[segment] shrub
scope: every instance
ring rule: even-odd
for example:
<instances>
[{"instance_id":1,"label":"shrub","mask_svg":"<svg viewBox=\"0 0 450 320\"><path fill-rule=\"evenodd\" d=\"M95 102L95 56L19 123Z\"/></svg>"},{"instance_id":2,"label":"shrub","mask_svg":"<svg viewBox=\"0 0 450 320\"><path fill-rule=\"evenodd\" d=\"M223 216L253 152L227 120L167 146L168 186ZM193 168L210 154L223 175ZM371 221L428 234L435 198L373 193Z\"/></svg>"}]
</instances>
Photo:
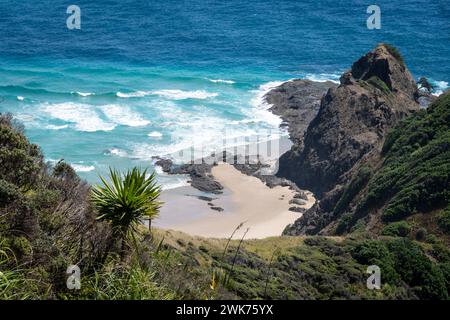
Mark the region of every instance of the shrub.
<instances>
[{"instance_id":1,"label":"shrub","mask_svg":"<svg viewBox=\"0 0 450 320\"><path fill-rule=\"evenodd\" d=\"M447 292L450 292L450 262L448 262L446 263L440 264L439 266L445 280L445 281L447 288Z\"/></svg>"},{"instance_id":2,"label":"shrub","mask_svg":"<svg viewBox=\"0 0 450 320\"><path fill-rule=\"evenodd\" d=\"M383 228L382 235L390 236L394 236L405 237L411 232L411 226L405 221L398 221L400 222L395 222L389 224Z\"/></svg>"},{"instance_id":3,"label":"shrub","mask_svg":"<svg viewBox=\"0 0 450 320\"><path fill-rule=\"evenodd\" d=\"M36 145L29 143L25 136L14 127L12 125L12 120L4 115L0 115L0 175L3 179L20 187L28 188L37 180L43 166L43 157L39 149Z\"/></svg>"},{"instance_id":4,"label":"shrub","mask_svg":"<svg viewBox=\"0 0 450 320\"><path fill-rule=\"evenodd\" d=\"M147 270L138 265L130 265L130 266L106 268L104 270L95 272L93 275L83 281L82 291L80 294L82 298L101 300L159 300L176 299L175 293L170 290L159 285L154 281L155 273Z\"/></svg>"},{"instance_id":5,"label":"shrub","mask_svg":"<svg viewBox=\"0 0 450 320\"><path fill-rule=\"evenodd\" d=\"M127 240L134 240L139 225L144 217L150 220L158 215L161 202L157 201L160 194L160 188L157 184L155 172L148 176L146 170L141 170L135 167L125 173L123 177L117 170L110 169L110 184L101 176L102 185L95 186L92 190L92 200L98 212L98 220L110 222L115 239L121 240L121 256L124 257ZM149 220L149 229L151 224Z\"/></svg>"},{"instance_id":6,"label":"shrub","mask_svg":"<svg viewBox=\"0 0 450 320\"><path fill-rule=\"evenodd\" d=\"M409 285L414 288L414 290L421 299L448 299L448 294L446 289L445 280L442 273L429 259L418 245L407 239L399 239L388 243L388 247L390 252L394 255L395 267L396 272L401 275L402 279Z\"/></svg>"},{"instance_id":7,"label":"shrub","mask_svg":"<svg viewBox=\"0 0 450 320\"><path fill-rule=\"evenodd\" d=\"M366 240L355 246L352 255L359 263L366 265L375 265L379 266L382 272L383 281L387 283L393 284L397 284L400 278L398 274L395 269L395 263L393 254L389 250L388 248L383 242L374 240Z\"/></svg>"},{"instance_id":8,"label":"shrub","mask_svg":"<svg viewBox=\"0 0 450 320\"><path fill-rule=\"evenodd\" d=\"M61 160L54 166L53 171L53 176L60 178L72 180L78 180L79 178L73 168L63 160Z\"/></svg>"},{"instance_id":9,"label":"shrub","mask_svg":"<svg viewBox=\"0 0 450 320\"><path fill-rule=\"evenodd\" d=\"M0 179L0 207L8 204L15 200L20 196L20 192L17 187L13 184L6 181L2 179Z\"/></svg>"},{"instance_id":10,"label":"shrub","mask_svg":"<svg viewBox=\"0 0 450 320\"><path fill-rule=\"evenodd\" d=\"M16 257L21 257L29 255L32 253L32 248L30 243L25 237L21 236L16 236L18 237L11 237L9 240L9 246L14 253Z\"/></svg>"},{"instance_id":11,"label":"shrub","mask_svg":"<svg viewBox=\"0 0 450 320\"><path fill-rule=\"evenodd\" d=\"M432 234L427 234L425 238L425 242L432 244L435 244L439 242L438 237L437 239L436 235Z\"/></svg>"},{"instance_id":12,"label":"shrub","mask_svg":"<svg viewBox=\"0 0 450 320\"><path fill-rule=\"evenodd\" d=\"M438 216L438 220L437 220L439 228L444 232L448 234L450 234L450 206L449 206Z\"/></svg>"},{"instance_id":13,"label":"shrub","mask_svg":"<svg viewBox=\"0 0 450 320\"><path fill-rule=\"evenodd\" d=\"M432 254L435 259L440 262L446 262L444 263L450 262L450 249L443 243L439 241L439 242L434 243L432 246Z\"/></svg>"},{"instance_id":14,"label":"shrub","mask_svg":"<svg viewBox=\"0 0 450 320\"><path fill-rule=\"evenodd\" d=\"M338 234L342 234L348 230L351 224L352 220L352 214L350 213L346 213L342 215L336 228L336 233Z\"/></svg>"},{"instance_id":15,"label":"shrub","mask_svg":"<svg viewBox=\"0 0 450 320\"><path fill-rule=\"evenodd\" d=\"M353 199L360 191L366 184L370 178L372 172L370 167L362 167L356 176L349 184L341 197L337 203L334 209L334 215L337 215L343 212L348 206Z\"/></svg>"},{"instance_id":16,"label":"shrub","mask_svg":"<svg viewBox=\"0 0 450 320\"><path fill-rule=\"evenodd\" d=\"M404 60L399 50L394 46L393 45L384 43L383 46L387 49L390 54L394 56L397 60L403 64L404 64Z\"/></svg>"},{"instance_id":17,"label":"shrub","mask_svg":"<svg viewBox=\"0 0 450 320\"><path fill-rule=\"evenodd\" d=\"M416 240L420 241L424 241L422 240L426 239L427 234L427 230L424 228L419 228L416 232L415 236Z\"/></svg>"}]
</instances>

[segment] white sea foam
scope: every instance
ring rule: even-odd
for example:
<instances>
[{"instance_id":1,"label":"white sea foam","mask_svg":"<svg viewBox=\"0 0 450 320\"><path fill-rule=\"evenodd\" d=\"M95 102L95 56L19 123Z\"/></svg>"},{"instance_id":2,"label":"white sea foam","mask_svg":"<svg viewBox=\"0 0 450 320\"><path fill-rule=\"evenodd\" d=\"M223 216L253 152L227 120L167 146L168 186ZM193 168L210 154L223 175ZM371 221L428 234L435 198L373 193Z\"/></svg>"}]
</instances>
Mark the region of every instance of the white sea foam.
<instances>
[{"instance_id":1,"label":"white sea foam","mask_svg":"<svg viewBox=\"0 0 450 320\"><path fill-rule=\"evenodd\" d=\"M89 172L95 170L95 166L90 165L86 165L74 163L71 164L71 165L73 169L77 172Z\"/></svg>"},{"instance_id":2,"label":"white sea foam","mask_svg":"<svg viewBox=\"0 0 450 320\"><path fill-rule=\"evenodd\" d=\"M127 157L128 155L129 154L125 151L121 149L117 148L111 148L105 152L105 155L108 155L122 157Z\"/></svg>"},{"instance_id":3,"label":"white sea foam","mask_svg":"<svg viewBox=\"0 0 450 320\"><path fill-rule=\"evenodd\" d=\"M80 92L76 91L78 92L71 92L78 95L82 97L86 97L90 96L95 95L94 93L86 92Z\"/></svg>"},{"instance_id":4,"label":"white sea foam","mask_svg":"<svg viewBox=\"0 0 450 320\"><path fill-rule=\"evenodd\" d=\"M163 175L165 174L161 166L157 165L154 165L154 171L159 175Z\"/></svg>"},{"instance_id":5,"label":"white sea foam","mask_svg":"<svg viewBox=\"0 0 450 320\"><path fill-rule=\"evenodd\" d=\"M75 130L88 132L103 131L112 131L117 125L121 125L135 127L148 125L150 121L143 119L141 115L129 109L129 107L111 104L111 105L96 106L92 105L67 102L68 103L48 104L41 105L41 110L56 119L62 120L71 124ZM56 126L50 125L46 128L57 130L67 128L69 125Z\"/></svg>"},{"instance_id":6,"label":"white sea foam","mask_svg":"<svg viewBox=\"0 0 450 320\"><path fill-rule=\"evenodd\" d=\"M128 93L118 92L117 91L116 96L120 98L127 98L140 97L144 97L148 95L150 95L153 93L150 91L137 91L135 92Z\"/></svg>"},{"instance_id":7,"label":"white sea foam","mask_svg":"<svg viewBox=\"0 0 450 320\"><path fill-rule=\"evenodd\" d=\"M161 167L159 166L155 166L155 172L157 173L158 181L158 182L161 186L162 190L167 190L179 188L185 186L189 186L189 177L186 175L168 175L167 173L163 172Z\"/></svg>"},{"instance_id":8,"label":"white sea foam","mask_svg":"<svg viewBox=\"0 0 450 320\"><path fill-rule=\"evenodd\" d=\"M15 119L16 119L26 124L27 127L39 127L39 125L36 119L35 115L26 113L18 113L16 114L15 115Z\"/></svg>"},{"instance_id":9,"label":"white sea foam","mask_svg":"<svg viewBox=\"0 0 450 320\"><path fill-rule=\"evenodd\" d=\"M448 82L444 81L431 81L432 85L434 86L434 90L433 95L438 96L442 94L443 92L449 88L449 86Z\"/></svg>"},{"instance_id":10,"label":"white sea foam","mask_svg":"<svg viewBox=\"0 0 450 320\"><path fill-rule=\"evenodd\" d=\"M155 138L160 138L164 135L163 134L157 131L153 131L149 133L148 132L148 137Z\"/></svg>"},{"instance_id":11,"label":"white sea foam","mask_svg":"<svg viewBox=\"0 0 450 320\"><path fill-rule=\"evenodd\" d=\"M181 178L179 178L175 180L170 182L163 182L161 188L163 190L167 190L179 188L185 186L189 186L188 180L187 178L183 179Z\"/></svg>"},{"instance_id":12,"label":"white sea foam","mask_svg":"<svg viewBox=\"0 0 450 320\"><path fill-rule=\"evenodd\" d=\"M116 93L116 97L125 98L144 97L150 95L157 95L167 99L177 100L192 99L206 99L215 97L219 94L213 93L202 90L189 91L185 91L176 89L162 89L164 90L148 91L137 91L128 93L118 92Z\"/></svg>"},{"instance_id":13,"label":"white sea foam","mask_svg":"<svg viewBox=\"0 0 450 320\"><path fill-rule=\"evenodd\" d=\"M110 131L115 128L115 124L101 119L99 115L93 107L89 105L67 102L68 103L48 104L41 105L41 111L47 113L53 118L72 123L75 130L88 132L103 131Z\"/></svg>"},{"instance_id":14,"label":"white sea foam","mask_svg":"<svg viewBox=\"0 0 450 320\"><path fill-rule=\"evenodd\" d=\"M191 180L190 179L187 175L183 174L175 175L170 175L164 172L161 166L157 165L155 165L155 161L153 158L152 164L153 162L154 170L157 173L158 181L161 185L162 190L166 190L173 189L189 185L188 180Z\"/></svg>"},{"instance_id":15,"label":"white sea foam","mask_svg":"<svg viewBox=\"0 0 450 320\"><path fill-rule=\"evenodd\" d=\"M100 107L100 108L107 118L112 122L116 124L121 125L133 127L145 126L151 123L149 120L143 119L141 115L131 110L129 107L112 104L110 105L105 105Z\"/></svg>"},{"instance_id":16,"label":"white sea foam","mask_svg":"<svg viewBox=\"0 0 450 320\"><path fill-rule=\"evenodd\" d=\"M273 81L260 85L258 90L254 90L254 96L250 102L253 108L251 112L250 118L257 122L260 121L265 122L274 127L277 128L282 122L281 118L275 115L271 112L269 110L271 106L266 100L265 97L268 92L284 83L285 82L279 81Z\"/></svg>"},{"instance_id":17,"label":"white sea foam","mask_svg":"<svg viewBox=\"0 0 450 320\"><path fill-rule=\"evenodd\" d=\"M231 80L215 79L207 79L211 82L216 83L232 84L233 84L236 82Z\"/></svg>"},{"instance_id":18,"label":"white sea foam","mask_svg":"<svg viewBox=\"0 0 450 320\"><path fill-rule=\"evenodd\" d=\"M305 75L305 79L306 79L317 82L325 82L329 81L338 84L340 83L339 78L340 80L340 74L336 73L331 74L329 73L323 73L319 74L307 74Z\"/></svg>"},{"instance_id":19,"label":"white sea foam","mask_svg":"<svg viewBox=\"0 0 450 320\"><path fill-rule=\"evenodd\" d=\"M257 138L261 142L276 139L287 134L286 129L280 129L281 119L269 112L270 105L265 101L264 96L269 91L283 82L271 82L262 85L252 93L253 97L246 102L236 102L242 105L241 111L248 117L240 120L227 119L217 110L201 105L187 109L173 102L168 107L167 103L151 104L157 113L163 115L163 120L158 124L165 129L164 136L170 137L170 143L154 142L135 143L130 145L131 150L130 157L134 159L151 160L153 156L169 156L176 162L184 160L191 155L196 159L203 156L208 156L213 152L217 152L224 149L245 144L245 138L253 141ZM169 107L170 112L166 112ZM151 136L156 135L151 132Z\"/></svg>"},{"instance_id":20,"label":"white sea foam","mask_svg":"<svg viewBox=\"0 0 450 320\"><path fill-rule=\"evenodd\" d=\"M163 90L153 91L152 94L161 96L162 97L169 99L175 100L194 99L206 99L218 96L218 93L213 93L202 90L189 91L185 91L176 89L166 89L168 90Z\"/></svg>"},{"instance_id":21,"label":"white sea foam","mask_svg":"<svg viewBox=\"0 0 450 320\"><path fill-rule=\"evenodd\" d=\"M60 159L46 158L45 157L45 161L51 164L52 165L54 165L60 161Z\"/></svg>"},{"instance_id":22,"label":"white sea foam","mask_svg":"<svg viewBox=\"0 0 450 320\"><path fill-rule=\"evenodd\" d=\"M25 98L22 96L18 96L16 97L18 101L23 101Z\"/></svg>"},{"instance_id":23,"label":"white sea foam","mask_svg":"<svg viewBox=\"0 0 450 320\"><path fill-rule=\"evenodd\" d=\"M50 125L52 124L48 125L47 124L46 129L54 130L58 130L65 129L69 127L66 123L66 125Z\"/></svg>"}]
</instances>

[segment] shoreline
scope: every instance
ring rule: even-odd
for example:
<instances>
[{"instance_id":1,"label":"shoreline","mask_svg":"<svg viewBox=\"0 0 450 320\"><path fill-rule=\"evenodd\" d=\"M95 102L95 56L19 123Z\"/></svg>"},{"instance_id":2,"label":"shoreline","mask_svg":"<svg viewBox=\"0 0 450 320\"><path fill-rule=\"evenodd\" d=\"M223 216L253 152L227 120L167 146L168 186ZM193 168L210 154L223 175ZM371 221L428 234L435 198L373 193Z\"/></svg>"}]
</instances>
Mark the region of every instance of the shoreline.
<instances>
[{"instance_id":1,"label":"shoreline","mask_svg":"<svg viewBox=\"0 0 450 320\"><path fill-rule=\"evenodd\" d=\"M274 236L280 236L285 228L300 217L302 213L288 210L292 205L292 201L296 192L288 187L276 186L271 188L256 177L244 174L229 164L221 163L212 168L212 174L217 181L223 185L223 193L219 195L201 192L191 187L184 187L163 191L162 200L167 202L161 209L160 217L156 219L154 225L161 229L181 231L194 236L214 238L229 238L235 229L243 222L243 226L235 233L234 238L241 238L248 229L245 239L259 239ZM304 204L297 207L307 209L315 203L315 199L310 192L306 192L307 199ZM213 211L208 203L223 209L223 211ZM213 198L208 202L197 198L202 196Z\"/></svg>"},{"instance_id":2,"label":"shoreline","mask_svg":"<svg viewBox=\"0 0 450 320\"><path fill-rule=\"evenodd\" d=\"M241 238L249 227L246 239L279 236L308 210L313 206L316 200L312 192L300 189L291 181L275 175L279 168L279 161L282 155L290 150L293 146L302 144L303 134L311 121L317 114L321 98L329 88L337 85L331 82L317 82L300 79L292 79L269 89L260 98L268 111L281 119L280 127L286 128L290 135L276 139L277 152L269 157L262 157L257 164L239 164L243 157L239 151L226 149L220 155L211 155L212 162L196 164L176 165L171 160L158 158L155 164L161 167L163 172L174 175L186 174L190 177L189 186L164 191L161 198L166 204L162 207L159 220L155 220L155 226L164 229L181 231L191 235L215 238L228 238L239 225L244 223L240 229L235 233L234 238ZM234 160L229 162L228 151L234 156ZM242 152L249 144L238 147ZM258 155L262 145L257 144ZM222 156L227 153L226 164Z\"/></svg>"},{"instance_id":3,"label":"shoreline","mask_svg":"<svg viewBox=\"0 0 450 320\"><path fill-rule=\"evenodd\" d=\"M235 157L232 162L224 163L221 155L212 155L213 163L177 165L170 160L159 158L155 163L167 174L177 175L186 173L190 178L189 185L164 191L160 197L165 203L161 209L160 216L153 224L160 229L180 231L191 235L212 238L229 238L238 226L242 224L232 238L240 238L245 234L246 239L259 239L274 236L281 236L286 228L300 218L317 201L311 192L299 189L293 182L276 176L280 157L299 141L308 124L318 112L318 102L331 83L317 83L307 80L289 80L269 90L261 97L269 112L281 119L280 127L286 128L290 135L276 139L277 153L263 159L257 164L239 164L235 160L242 157L239 151L226 149L222 152L226 153L231 152ZM291 97L295 97L295 103L301 103L302 109L292 107ZM301 90L293 90L298 82L303 85ZM249 145L244 145L238 148L243 151ZM257 150L261 150L261 144L257 144Z\"/></svg>"}]
</instances>

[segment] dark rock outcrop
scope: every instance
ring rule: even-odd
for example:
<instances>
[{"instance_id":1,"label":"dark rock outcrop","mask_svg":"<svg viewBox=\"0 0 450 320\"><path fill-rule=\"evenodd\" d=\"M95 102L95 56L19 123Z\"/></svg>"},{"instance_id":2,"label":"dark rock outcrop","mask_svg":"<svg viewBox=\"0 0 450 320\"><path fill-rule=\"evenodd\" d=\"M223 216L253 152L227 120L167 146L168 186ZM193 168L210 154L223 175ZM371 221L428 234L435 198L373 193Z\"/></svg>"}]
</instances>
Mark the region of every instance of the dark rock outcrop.
<instances>
[{"instance_id":1,"label":"dark rock outcrop","mask_svg":"<svg viewBox=\"0 0 450 320\"><path fill-rule=\"evenodd\" d=\"M273 106L270 109L273 113L281 117L283 121L283 126L288 126L288 131L291 139L295 145L301 144L305 132L309 124L318 113L321 99L326 93L329 88L337 87L337 84L329 81L323 82L315 82L308 80L297 79L286 82L270 91L265 97L266 101Z\"/></svg>"},{"instance_id":2,"label":"dark rock outcrop","mask_svg":"<svg viewBox=\"0 0 450 320\"><path fill-rule=\"evenodd\" d=\"M176 165L169 159L164 159L158 158L154 165L160 166L165 173L172 174L186 174L190 176L190 182L193 187L201 191L206 192L218 194L222 193L223 187L219 182L215 181L211 173L211 169L217 163L214 161L204 161L198 164L194 163L178 165Z\"/></svg>"},{"instance_id":3,"label":"dark rock outcrop","mask_svg":"<svg viewBox=\"0 0 450 320\"><path fill-rule=\"evenodd\" d=\"M342 75L340 85L336 88L331 88L321 100L319 112L309 125L304 137L303 143L299 143L280 158L278 176L294 181L299 188L310 190L321 200L305 213L306 214L285 232L289 234L316 233L323 229L333 218L331 213L342 192L343 186L349 182L363 163L369 164L375 160L380 153L387 132L402 119L420 108L416 100L419 96L416 84L398 54L392 52L392 47L381 44L352 65L352 69Z\"/></svg>"},{"instance_id":4,"label":"dark rock outcrop","mask_svg":"<svg viewBox=\"0 0 450 320\"><path fill-rule=\"evenodd\" d=\"M303 213L307 210L306 209L302 207L293 206L289 208L289 211Z\"/></svg>"},{"instance_id":5,"label":"dark rock outcrop","mask_svg":"<svg viewBox=\"0 0 450 320\"><path fill-rule=\"evenodd\" d=\"M215 180L211 173L211 169L220 162L225 162L231 164L238 170L244 174L258 178L270 188L278 186L287 187L292 190L296 191L295 198L307 200L308 199L304 191L298 188L295 183L285 178L281 178L274 175L262 174L260 170L269 167L269 165L261 162L251 162L239 155L234 155L225 151L221 153L212 155L200 163L176 164L171 160L155 157L155 165L160 166L165 173L174 175L181 174L189 175L191 179L190 182L191 186L201 191L218 194L222 193L223 187L220 183ZM210 201L211 197L199 196L200 200Z\"/></svg>"}]
</instances>

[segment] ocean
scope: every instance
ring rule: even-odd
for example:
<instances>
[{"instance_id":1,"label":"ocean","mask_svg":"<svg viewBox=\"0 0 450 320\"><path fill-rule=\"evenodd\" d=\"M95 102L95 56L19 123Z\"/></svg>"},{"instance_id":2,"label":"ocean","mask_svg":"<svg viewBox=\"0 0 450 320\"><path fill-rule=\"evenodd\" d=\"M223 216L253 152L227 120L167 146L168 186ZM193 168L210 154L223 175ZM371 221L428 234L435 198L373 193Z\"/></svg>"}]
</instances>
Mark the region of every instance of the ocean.
<instances>
[{"instance_id":1,"label":"ocean","mask_svg":"<svg viewBox=\"0 0 450 320\"><path fill-rule=\"evenodd\" d=\"M269 112L262 98L265 92L283 81L295 78L338 81L340 74L351 66L352 62L381 42L391 43L399 48L408 67L416 78L425 76L434 84L436 94L446 89L450 80L450 1L376 1L381 10L381 30L369 30L366 25L368 2L360 0L340 1L317 0L313 1L232 0L100 1L8 1L0 0L0 113L11 112L22 122L31 141L40 145L49 163L63 159L72 165L79 175L93 183L111 167L122 169L138 166L153 168L154 156L171 156L193 145L201 145L213 149L222 144L225 130L231 142L236 138L270 133L271 138L288 134L279 128L280 120ZM78 5L81 10L81 30L69 30L66 25L68 5ZM183 177L169 177L159 171L159 179L166 189L186 184Z\"/></svg>"}]
</instances>

